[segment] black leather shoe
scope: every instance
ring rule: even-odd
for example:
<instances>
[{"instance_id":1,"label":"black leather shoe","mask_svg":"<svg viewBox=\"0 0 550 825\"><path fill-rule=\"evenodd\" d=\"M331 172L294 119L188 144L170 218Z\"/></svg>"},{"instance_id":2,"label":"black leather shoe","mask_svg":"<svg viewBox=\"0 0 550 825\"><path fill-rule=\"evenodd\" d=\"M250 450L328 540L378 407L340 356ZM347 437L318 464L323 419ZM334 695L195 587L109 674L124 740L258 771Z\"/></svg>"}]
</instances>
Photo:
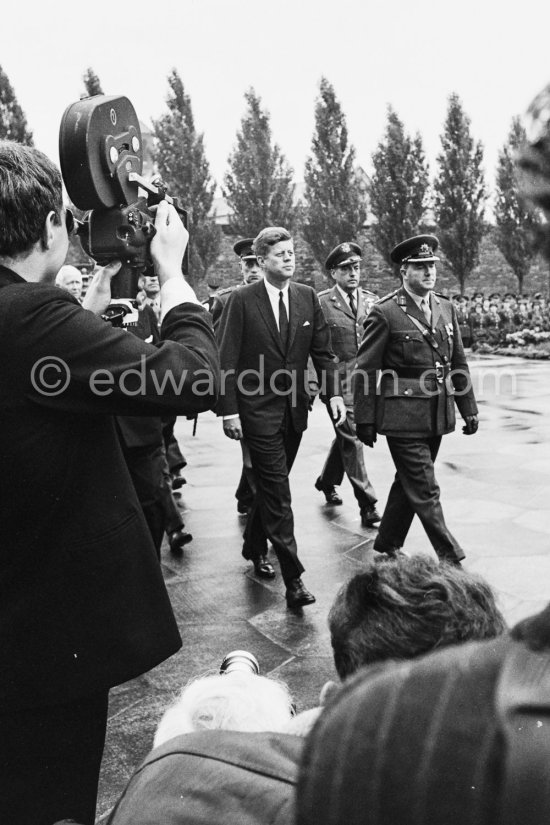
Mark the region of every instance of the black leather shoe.
<instances>
[{"instance_id":1,"label":"black leather shoe","mask_svg":"<svg viewBox=\"0 0 550 825\"><path fill-rule=\"evenodd\" d=\"M179 471L172 475L172 483L171 481L172 490L176 490L179 489L187 483L187 480L183 477Z\"/></svg>"},{"instance_id":2,"label":"black leather shoe","mask_svg":"<svg viewBox=\"0 0 550 825\"><path fill-rule=\"evenodd\" d=\"M261 555L253 560L254 570L257 576L263 578L271 579L275 577L275 572L274 568L265 555Z\"/></svg>"},{"instance_id":3,"label":"black leather shoe","mask_svg":"<svg viewBox=\"0 0 550 825\"><path fill-rule=\"evenodd\" d=\"M290 580L287 584L286 595L286 600L288 608L295 608L309 605L315 603L316 599L305 587L301 579L299 578Z\"/></svg>"},{"instance_id":4,"label":"black leather shoe","mask_svg":"<svg viewBox=\"0 0 550 825\"><path fill-rule=\"evenodd\" d=\"M393 558L399 555L401 548L396 546L390 545L385 545L381 542L376 539L373 545L373 549L374 551L388 556Z\"/></svg>"},{"instance_id":5,"label":"black leather shoe","mask_svg":"<svg viewBox=\"0 0 550 825\"><path fill-rule=\"evenodd\" d=\"M184 546L193 540L193 536L182 528L174 531L168 535L168 539L171 552L176 553L182 552Z\"/></svg>"},{"instance_id":6,"label":"black leather shoe","mask_svg":"<svg viewBox=\"0 0 550 825\"><path fill-rule=\"evenodd\" d=\"M361 509L361 520L362 526L367 527L372 527L377 523L381 521L381 517L376 509L374 505L371 507Z\"/></svg>"},{"instance_id":7,"label":"black leather shoe","mask_svg":"<svg viewBox=\"0 0 550 825\"><path fill-rule=\"evenodd\" d=\"M342 505L343 501L336 491L334 486L329 487L322 485L320 477L316 481L314 487L319 491L324 493L327 504L332 505Z\"/></svg>"}]
</instances>

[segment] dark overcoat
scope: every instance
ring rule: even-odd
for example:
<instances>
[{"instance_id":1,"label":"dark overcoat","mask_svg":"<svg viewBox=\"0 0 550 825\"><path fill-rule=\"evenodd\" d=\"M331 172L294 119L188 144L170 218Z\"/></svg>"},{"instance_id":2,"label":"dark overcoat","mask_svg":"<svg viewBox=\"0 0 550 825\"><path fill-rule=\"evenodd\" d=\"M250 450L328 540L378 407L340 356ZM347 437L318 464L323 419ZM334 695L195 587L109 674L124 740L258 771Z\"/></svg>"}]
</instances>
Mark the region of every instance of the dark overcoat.
<instances>
[{"instance_id":1,"label":"dark overcoat","mask_svg":"<svg viewBox=\"0 0 550 825\"><path fill-rule=\"evenodd\" d=\"M60 703L108 688L145 672L176 651L181 642L153 545L120 449L113 414L193 414L212 407L219 383L219 363L210 317L200 306L185 302L169 311L161 327L162 341L157 347L108 324L80 306L69 293L56 287L29 283L4 267L0 268L0 596L0 700L5 710ZM195 381L204 377L210 374L211 393L197 393ZM161 389L161 383L168 374L173 378Z\"/></svg>"}]
</instances>

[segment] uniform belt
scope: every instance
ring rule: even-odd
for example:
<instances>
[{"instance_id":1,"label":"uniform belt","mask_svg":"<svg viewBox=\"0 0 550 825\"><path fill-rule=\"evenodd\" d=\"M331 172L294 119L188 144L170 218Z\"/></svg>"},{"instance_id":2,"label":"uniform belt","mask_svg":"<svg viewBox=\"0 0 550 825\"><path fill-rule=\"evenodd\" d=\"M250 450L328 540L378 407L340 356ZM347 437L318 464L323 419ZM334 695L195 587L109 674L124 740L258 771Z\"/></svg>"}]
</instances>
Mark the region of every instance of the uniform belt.
<instances>
[{"instance_id":1,"label":"uniform belt","mask_svg":"<svg viewBox=\"0 0 550 825\"><path fill-rule=\"evenodd\" d=\"M411 367L395 369L393 371L399 378L412 379L419 379L423 377L443 377L450 373L450 367L447 365L440 365L442 366L418 367Z\"/></svg>"}]
</instances>

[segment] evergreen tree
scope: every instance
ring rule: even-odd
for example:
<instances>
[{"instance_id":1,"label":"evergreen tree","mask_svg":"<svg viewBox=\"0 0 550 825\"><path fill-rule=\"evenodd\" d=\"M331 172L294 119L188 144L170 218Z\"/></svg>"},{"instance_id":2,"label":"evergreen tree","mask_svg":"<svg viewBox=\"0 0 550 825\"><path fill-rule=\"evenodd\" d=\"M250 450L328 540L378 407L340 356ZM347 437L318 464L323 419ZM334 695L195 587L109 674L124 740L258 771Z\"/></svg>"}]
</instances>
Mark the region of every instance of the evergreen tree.
<instances>
[{"instance_id":1,"label":"evergreen tree","mask_svg":"<svg viewBox=\"0 0 550 825\"><path fill-rule=\"evenodd\" d=\"M517 184L515 164L515 154L526 139L525 131L518 117L515 117L512 122L507 141L499 154L497 166L495 215L496 223L495 242L517 278L519 292L523 294L523 282L537 253L537 238L541 224L540 218L533 208L529 207L521 196Z\"/></svg>"},{"instance_id":2,"label":"evergreen tree","mask_svg":"<svg viewBox=\"0 0 550 825\"><path fill-rule=\"evenodd\" d=\"M427 209L428 185L428 168L420 135L411 138L405 132L403 124L393 109L389 105L385 135L372 157L374 172L369 185L370 209L376 220L372 228L373 242L384 259L389 262L390 252L397 243L421 231L421 223Z\"/></svg>"},{"instance_id":3,"label":"evergreen tree","mask_svg":"<svg viewBox=\"0 0 550 825\"><path fill-rule=\"evenodd\" d=\"M435 217L443 252L453 273L459 282L462 294L467 279L478 263L480 246L484 231L484 210L486 194L482 165L483 159L483 150L481 142L474 142L470 132L470 121L464 111L459 96L455 93L450 95L447 115L441 140L442 150L437 159L439 170L434 184L435 196Z\"/></svg>"},{"instance_id":4,"label":"evergreen tree","mask_svg":"<svg viewBox=\"0 0 550 825\"><path fill-rule=\"evenodd\" d=\"M262 109L261 101L252 88L245 93L247 110L241 122L241 128L237 135L237 143L228 160L229 168L224 180L224 194L233 213L230 217L230 227L233 233L242 237L255 237L262 228L268 226L281 226L292 229L296 219L297 211L293 204L295 186L292 182L293 172L280 150L279 146L272 141L269 113Z\"/></svg>"},{"instance_id":5,"label":"evergreen tree","mask_svg":"<svg viewBox=\"0 0 550 825\"><path fill-rule=\"evenodd\" d=\"M345 116L332 86L326 78L322 78L315 109L315 131L313 136L311 154L306 161L305 174L305 202L303 232L318 262L322 267L328 254L339 242L355 240L364 223L366 216L366 197L362 187L359 172L355 164L355 149L349 142Z\"/></svg>"},{"instance_id":6,"label":"evergreen tree","mask_svg":"<svg viewBox=\"0 0 550 825\"><path fill-rule=\"evenodd\" d=\"M217 258L221 243L221 231L210 214L214 197L216 185L211 176L204 148L204 135L196 132L190 97L186 92L178 72L174 69L167 79L170 89L167 99L168 112L153 124L156 137L155 159L159 173L167 186L170 194L177 196L185 208L189 210L190 254L189 280L192 284L205 277Z\"/></svg>"},{"instance_id":7,"label":"evergreen tree","mask_svg":"<svg viewBox=\"0 0 550 825\"><path fill-rule=\"evenodd\" d=\"M18 102L13 88L8 77L0 65L0 139L10 140L29 145L33 145L33 138L32 133L28 129L26 117Z\"/></svg>"},{"instance_id":8,"label":"evergreen tree","mask_svg":"<svg viewBox=\"0 0 550 825\"><path fill-rule=\"evenodd\" d=\"M100 94L104 94L99 78L92 68L90 66L82 77L85 88L85 93L80 97L89 97Z\"/></svg>"}]
</instances>

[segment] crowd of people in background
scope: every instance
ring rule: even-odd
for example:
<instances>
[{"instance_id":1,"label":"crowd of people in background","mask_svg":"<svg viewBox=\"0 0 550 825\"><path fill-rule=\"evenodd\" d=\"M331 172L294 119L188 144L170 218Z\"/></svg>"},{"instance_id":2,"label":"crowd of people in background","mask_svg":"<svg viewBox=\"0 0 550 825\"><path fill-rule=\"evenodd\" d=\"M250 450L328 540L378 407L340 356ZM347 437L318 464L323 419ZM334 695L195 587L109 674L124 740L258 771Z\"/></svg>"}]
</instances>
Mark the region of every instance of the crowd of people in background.
<instances>
[{"instance_id":1,"label":"crowd of people in background","mask_svg":"<svg viewBox=\"0 0 550 825\"><path fill-rule=\"evenodd\" d=\"M462 339L465 346L475 349L485 344L491 347L504 346L509 343L508 335L525 330L550 331L550 305L547 298L539 292L531 294L502 293L497 292L486 295L482 292L477 292L470 296L457 294L452 296L459 320Z\"/></svg>"}]
</instances>

